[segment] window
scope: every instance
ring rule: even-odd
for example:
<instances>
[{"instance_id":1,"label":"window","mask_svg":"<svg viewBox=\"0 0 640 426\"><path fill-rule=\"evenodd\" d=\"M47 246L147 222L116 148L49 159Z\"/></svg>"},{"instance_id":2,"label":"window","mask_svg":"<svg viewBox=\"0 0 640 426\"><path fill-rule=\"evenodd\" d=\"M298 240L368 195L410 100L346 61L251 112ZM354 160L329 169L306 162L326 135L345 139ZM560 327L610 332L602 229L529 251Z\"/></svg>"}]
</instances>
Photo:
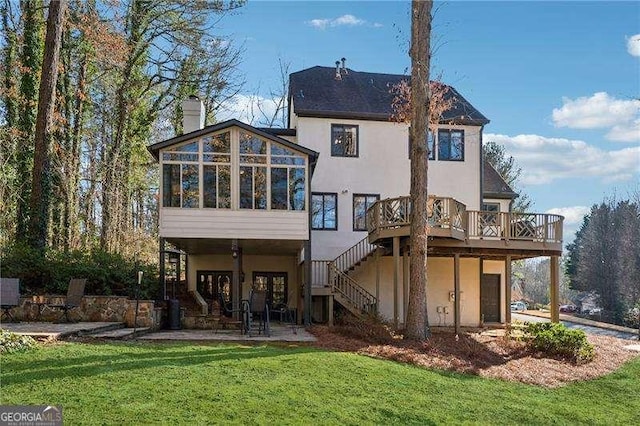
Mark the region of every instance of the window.
<instances>
[{"instance_id":1,"label":"window","mask_svg":"<svg viewBox=\"0 0 640 426\"><path fill-rule=\"evenodd\" d=\"M331 155L341 157L358 157L358 125L352 125L332 124L331 129Z\"/></svg>"},{"instance_id":2,"label":"window","mask_svg":"<svg viewBox=\"0 0 640 426\"><path fill-rule=\"evenodd\" d=\"M197 141L174 147L174 148L163 153L163 207L171 207L198 208L200 199L199 182L199 146Z\"/></svg>"},{"instance_id":3,"label":"window","mask_svg":"<svg viewBox=\"0 0 640 426\"><path fill-rule=\"evenodd\" d=\"M305 210L305 158L297 155L293 151L275 144L271 144L271 209L282 210Z\"/></svg>"},{"instance_id":4,"label":"window","mask_svg":"<svg viewBox=\"0 0 640 426\"><path fill-rule=\"evenodd\" d=\"M494 226L498 224L498 214L500 211L500 203L482 203L482 210L483 212L481 218L481 223L486 226Z\"/></svg>"},{"instance_id":5,"label":"window","mask_svg":"<svg viewBox=\"0 0 640 426\"><path fill-rule=\"evenodd\" d=\"M220 134L203 138L203 206L206 208L225 208L227 209L231 207L231 158L230 131Z\"/></svg>"},{"instance_id":6,"label":"window","mask_svg":"<svg viewBox=\"0 0 640 426\"><path fill-rule=\"evenodd\" d=\"M337 230L337 193L312 193L312 229L317 230Z\"/></svg>"},{"instance_id":7,"label":"window","mask_svg":"<svg viewBox=\"0 0 640 426\"><path fill-rule=\"evenodd\" d=\"M305 211L307 207L306 201L307 157L297 151L241 129L230 129L219 133L206 135L198 139L164 149L160 154L161 162L163 207L221 209L238 208L243 209ZM232 194L232 187L237 189Z\"/></svg>"},{"instance_id":8,"label":"window","mask_svg":"<svg viewBox=\"0 0 640 426\"><path fill-rule=\"evenodd\" d=\"M430 160L435 160L435 139L434 132L430 129L427 134L427 138L428 158ZM410 159L411 157L411 148L412 144L411 133L411 128L409 128L409 142L408 146L409 153L408 155Z\"/></svg>"},{"instance_id":9,"label":"window","mask_svg":"<svg viewBox=\"0 0 640 426\"><path fill-rule=\"evenodd\" d=\"M367 231L366 216L366 212L374 203L380 199L380 194L353 194L353 231Z\"/></svg>"},{"instance_id":10,"label":"window","mask_svg":"<svg viewBox=\"0 0 640 426\"><path fill-rule=\"evenodd\" d=\"M440 129L438 132L438 160L443 161L464 161L464 130L452 130Z\"/></svg>"},{"instance_id":11,"label":"window","mask_svg":"<svg viewBox=\"0 0 640 426\"><path fill-rule=\"evenodd\" d=\"M240 138L240 209L267 209L267 142L249 133L241 132Z\"/></svg>"},{"instance_id":12,"label":"window","mask_svg":"<svg viewBox=\"0 0 640 426\"><path fill-rule=\"evenodd\" d=\"M267 301L270 308L276 308L286 306L288 298L287 272L253 272L253 289L259 291L266 291Z\"/></svg>"}]
</instances>

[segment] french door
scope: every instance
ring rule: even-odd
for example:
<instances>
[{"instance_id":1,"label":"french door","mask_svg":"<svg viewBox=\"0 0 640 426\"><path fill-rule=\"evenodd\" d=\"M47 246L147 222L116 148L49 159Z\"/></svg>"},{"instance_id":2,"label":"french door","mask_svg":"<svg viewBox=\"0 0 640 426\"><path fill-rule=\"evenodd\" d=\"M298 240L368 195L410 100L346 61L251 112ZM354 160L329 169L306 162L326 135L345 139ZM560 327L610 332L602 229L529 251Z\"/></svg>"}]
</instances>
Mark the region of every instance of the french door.
<instances>
[{"instance_id":1,"label":"french door","mask_svg":"<svg viewBox=\"0 0 640 426\"><path fill-rule=\"evenodd\" d=\"M232 278L233 276L231 271L197 271L197 289L200 295L206 300L210 301L219 300L220 295L225 303L230 303L232 299Z\"/></svg>"},{"instance_id":2,"label":"french door","mask_svg":"<svg viewBox=\"0 0 640 426\"><path fill-rule=\"evenodd\" d=\"M287 272L254 272L253 277L253 289L260 291L266 291L267 297L267 302L271 308L279 306L286 305L288 301L288 293Z\"/></svg>"}]
</instances>

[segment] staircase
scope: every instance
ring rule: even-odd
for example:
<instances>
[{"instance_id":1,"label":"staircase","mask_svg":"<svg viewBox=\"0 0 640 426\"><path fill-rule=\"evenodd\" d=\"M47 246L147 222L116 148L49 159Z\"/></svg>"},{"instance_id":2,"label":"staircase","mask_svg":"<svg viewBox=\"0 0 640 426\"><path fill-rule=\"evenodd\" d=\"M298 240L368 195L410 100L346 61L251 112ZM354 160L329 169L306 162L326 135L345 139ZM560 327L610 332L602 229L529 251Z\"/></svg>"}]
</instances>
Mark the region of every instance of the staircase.
<instances>
[{"instance_id":1,"label":"staircase","mask_svg":"<svg viewBox=\"0 0 640 426\"><path fill-rule=\"evenodd\" d=\"M368 237L366 237L328 263L329 282L331 286L334 299L353 314L359 317L365 314L373 314L377 312L377 306L378 302L375 296L370 293L361 286L348 273L355 270L375 254L377 246L373 245L368 242Z\"/></svg>"}]
</instances>

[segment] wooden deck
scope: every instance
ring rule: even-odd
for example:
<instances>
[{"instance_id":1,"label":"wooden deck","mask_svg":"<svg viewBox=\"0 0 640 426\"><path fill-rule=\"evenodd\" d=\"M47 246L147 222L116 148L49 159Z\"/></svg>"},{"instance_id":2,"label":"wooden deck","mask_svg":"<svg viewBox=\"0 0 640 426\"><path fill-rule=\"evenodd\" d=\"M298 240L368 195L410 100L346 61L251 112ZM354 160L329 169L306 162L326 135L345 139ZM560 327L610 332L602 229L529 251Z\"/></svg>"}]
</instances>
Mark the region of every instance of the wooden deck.
<instances>
[{"instance_id":1,"label":"wooden deck","mask_svg":"<svg viewBox=\"0 0 640 426\"><path fill-rule=\"evenodd\" d=\"M429 226L428 230L430 254L451 254L491 256L501 257L508 254L518 258L558 255L562 254L562 241L563 217L559 215L538 213L526 213L494 212L467 210L464 204L452 198L444 197L430 197L428 201ZM411 210L411 198L406 196L377 201L367 212L367 221L370 244L389 245L394 237L409 237Z\"/></svg>"}]
</instances>

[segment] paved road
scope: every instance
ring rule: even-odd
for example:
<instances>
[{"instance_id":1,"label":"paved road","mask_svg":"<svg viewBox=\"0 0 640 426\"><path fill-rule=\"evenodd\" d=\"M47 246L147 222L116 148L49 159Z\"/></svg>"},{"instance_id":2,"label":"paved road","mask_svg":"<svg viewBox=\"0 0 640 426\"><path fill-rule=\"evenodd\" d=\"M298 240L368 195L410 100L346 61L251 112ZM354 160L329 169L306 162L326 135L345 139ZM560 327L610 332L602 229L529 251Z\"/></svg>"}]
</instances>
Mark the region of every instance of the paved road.
<instances>
[{"instance_id":1,"label":"paved road","mask_svg":"<svg viewBox=\"0 0 640 426\"><path fill-rule=\"evenodd\" d=\"M568 321L561 321L566 327L583 330L587 334L605 335L630 340L638 340L638 335L636 334L618 331L575 323ZM548 322L549 319L524 314L520 313L512 312L512 320L531 322Z\"/></svg>"}]
</instances>

